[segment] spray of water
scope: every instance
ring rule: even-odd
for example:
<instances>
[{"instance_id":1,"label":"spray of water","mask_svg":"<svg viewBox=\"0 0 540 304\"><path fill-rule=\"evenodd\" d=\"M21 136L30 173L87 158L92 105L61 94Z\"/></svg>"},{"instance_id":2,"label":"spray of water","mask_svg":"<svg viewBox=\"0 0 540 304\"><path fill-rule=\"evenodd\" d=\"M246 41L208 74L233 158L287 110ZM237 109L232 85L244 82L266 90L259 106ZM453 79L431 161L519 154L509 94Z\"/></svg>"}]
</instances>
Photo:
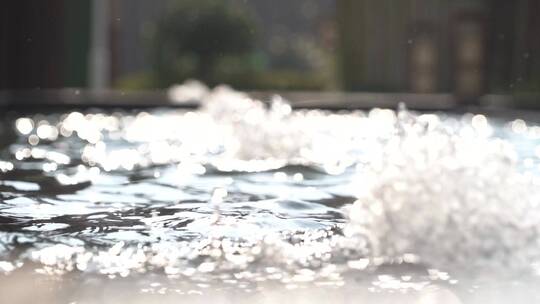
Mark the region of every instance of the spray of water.
<instances>
[{"instance_id":1,"label":"spray of water","mask_svg":"<svg viewBox=\"0 0 540 304\"><path fill-rule=\"evenodd\" d=\"M0 262L0 268L12 271L27 259L41 264L43 273L61 273L74 270L97 272L112 276L123 276L160 269L171 277L216 276L232 276L243 273L253 279L274 278L281 281L314 279L318 277L340 279L340 271L372 269L388 261L416 263L420 260L436 268L490 268L503 266L507 269L525 269L540 258L540 214L538 210L540 195L538 177L521 170L513 145L494 136L494 128L483 115L467 116L460 120L432 114L414 114L402 107L399 111L374 109L367 113L358 111L337 114L318 110L295 111L278 96L268 105L225 87L209 91L199 87L186 93L179 87L173 92L184 99L203 98L203 107L197 111L154 114L142 113L132 116L70 113L57 124L60 136L68 138L74 134L83 142L81 161L96 170L78 170L74 176L66 169L59 180L62 185L77 184L84 177L99 184L99 177L118 178L124 171L168 164L178 164L176 177L190 181L189 176L203 175L211 165L221 173L233 171L253 172L266 171L288 165L300 165L328 175L344 175L343 185L355 189L356 203L346 207L347 223L324 228L264 234L259 223L247 222L242 212L226 214L226 200L231 200L225 186L213 185L209 191L210 215L190 213L198 225L212 232L200 238L184 240L164 239L156 243L118 243L113 246L86 248L84 242L76 246L68 236L59 236L54 239L58 244L44 243L23 253L20 260ZM28 158L50 160L61 168L72 160L25 146L14 153L21 162ZM175 232L153 224L153 218L145 218L145 234L158 236L161 231ZM283 208L286 214L300 207L310 211L317 204L291 201ZM19 120L17 125L20 135L27 136L34 128L33 122ZM283 200L257 200L258 205L269 204L269 212L284 205ZM2 234L2 243L13 244L13 234ZM13 165L0 163L0 169L13 170ZM51 140L46 133L39 140ZM120 148L114 146L121 139L123 143ZM246 210L253 210L255 204L246 206ZM516 124L516 129L523 130L523 124Z\"/></svg>"},{"instance_id":2,"label":"spray of water","mask_svg":"<svg viewBox=\"0 0 540 304\"><path fill-rule=\"evenodd\" d=\"M540 260L540 192L538 176L520 170L513 147L505 141L491 137L491 127L483 115L474 116L470 122L454 124L440 120L436 115L414 115L403 108L398 112L394 136L384 140L380 154L363 167L361 180L362 190L357 201L349 209L350 222L346 230L350 235L359 234L369 237L372 242L375 255L392 256L415 253L425 262L436 267L446 268L451 267L471 268L480 267L508 269L530 267L532 263Z\"/></svg>"}]
</instances>

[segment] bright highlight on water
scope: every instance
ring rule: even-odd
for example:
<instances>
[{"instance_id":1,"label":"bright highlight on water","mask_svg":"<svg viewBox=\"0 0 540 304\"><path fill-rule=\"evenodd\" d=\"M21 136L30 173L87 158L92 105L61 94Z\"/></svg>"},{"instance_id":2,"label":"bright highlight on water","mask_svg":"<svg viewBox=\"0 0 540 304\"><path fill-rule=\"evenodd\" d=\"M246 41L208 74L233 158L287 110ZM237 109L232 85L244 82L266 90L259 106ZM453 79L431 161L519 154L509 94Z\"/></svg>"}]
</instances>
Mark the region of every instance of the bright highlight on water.
<instances>
[{"instance_id":1,"label":"bright highlight on water","mask_svg":"<svg viewBox=\"0 0 540 304\"><path fill-rule=\"evenodd\" d=\"M279 96L266 103L252 99L247 95L222 86L210 91L195 83L170 91L179 100L199 98L204 102L199 110L170 110L72 113L17 117L8 123L17 136L2 149L0 164L0 272L10 275L29 269L41 275L66 276L73 273L117 278L156 274L175 281L199 283L198 293L218 281L227 286L256 292L254 285L270 282L294 289L306 284L346 288L352 278L368 281L367 292L386 290L421 290L436 282L459 286L461 278L473 278L484 273L535 277L540 258L540 128L521 120L495 121L483 115L418 114L406 109L332 112L319 110L295 110Z\"/></svg>"}]
</instances>

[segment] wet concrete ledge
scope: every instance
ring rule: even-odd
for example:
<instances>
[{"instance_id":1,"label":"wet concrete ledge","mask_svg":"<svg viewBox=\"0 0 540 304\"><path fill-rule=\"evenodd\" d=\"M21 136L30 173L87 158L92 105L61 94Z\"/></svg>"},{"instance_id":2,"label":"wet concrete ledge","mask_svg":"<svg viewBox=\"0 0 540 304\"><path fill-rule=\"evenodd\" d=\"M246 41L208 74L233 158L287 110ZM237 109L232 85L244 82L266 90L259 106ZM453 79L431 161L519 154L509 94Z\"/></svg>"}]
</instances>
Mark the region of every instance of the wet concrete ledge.
<instances>
[{"instance_id":1,"label":"wet concrete ledge","mask_svg":"<svg viewBox=\"0 0 540 304\"><path fill-rule=\"evenodd\" d=\"M278 94L290 101L294 108L313 108L335 110L347 109L396 108L399 103L403 102L411 109L421 111L446 111L453 112L480 111L498 112L503 111L533 112L540 111L540 95L532 94L523 94L518 96L508 95L484 95L468 103L464 103L451 94L374 93L364 92L310 92L288 91L283 92L261 91L247 92L256 99L269 100L272 95ZM195 100L176 104L168 95L166 90L138 91L121 91L117 90L95 91L80 89L47 90L41 89L0 91L0 108L5 110L30 111L55 110L64 108L150 108L161 107L184 108L196 108L200 103Z\"/></svg>"}]
</instances>

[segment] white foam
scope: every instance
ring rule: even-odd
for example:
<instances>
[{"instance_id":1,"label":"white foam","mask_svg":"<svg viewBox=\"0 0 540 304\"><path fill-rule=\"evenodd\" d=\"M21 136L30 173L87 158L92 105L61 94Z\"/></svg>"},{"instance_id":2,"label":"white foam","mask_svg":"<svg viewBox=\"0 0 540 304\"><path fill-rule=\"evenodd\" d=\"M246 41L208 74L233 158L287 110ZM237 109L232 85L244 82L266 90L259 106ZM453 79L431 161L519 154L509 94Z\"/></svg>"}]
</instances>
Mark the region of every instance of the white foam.
<instances>
[{"instance_id":1,"label":"white foam","mask_svg":"<svg viewBox=\"0 0 540 304\"><path fill-rule=\"evenodd\" d=\"M376 255L397 256L407 253L418 254L422 260L436 267L459 267L466 268L503 266L507 269L527 267L540 259L540 190L537 177L523 172L519 168L512 146L503 140L489 137L490 132L485 132L489 125L483 119L475 118L467 123L451 124L434 117L416 116L404 110L400 112L395 135L385 141L380 154L363 169L362 192L356 202L350 208L350 223L346 231L351 235L358 234L370 237Z\"/></svg>"}]
</instances>

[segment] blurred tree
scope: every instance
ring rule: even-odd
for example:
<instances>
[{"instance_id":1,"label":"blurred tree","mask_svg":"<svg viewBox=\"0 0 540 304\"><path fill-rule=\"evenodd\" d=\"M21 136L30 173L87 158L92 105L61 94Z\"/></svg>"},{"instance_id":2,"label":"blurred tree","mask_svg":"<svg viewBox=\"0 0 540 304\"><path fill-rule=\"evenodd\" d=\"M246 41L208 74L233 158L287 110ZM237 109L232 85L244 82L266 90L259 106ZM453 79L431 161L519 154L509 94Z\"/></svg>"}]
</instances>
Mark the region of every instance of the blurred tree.
<instances>
[{"instance_id":1,"label":"blurred tree","mask_svg":"<svg viewBox=\"0 0 540 304\"><path fill-rule=\"evenodd\" d=\"M168 12L157 24L153 38L151 50L157 85L164 86L179 82L187 78L197 78L211 85L215 85L217 81L216 72L216 67L220 65L223 59L238 58L249 56L254 47L255 37L255 25L249 13L237 7L218 0L183 0L172 2ZM244 60L244 64L250 65L250 60Z\"/></svg>"}]
</instances>

